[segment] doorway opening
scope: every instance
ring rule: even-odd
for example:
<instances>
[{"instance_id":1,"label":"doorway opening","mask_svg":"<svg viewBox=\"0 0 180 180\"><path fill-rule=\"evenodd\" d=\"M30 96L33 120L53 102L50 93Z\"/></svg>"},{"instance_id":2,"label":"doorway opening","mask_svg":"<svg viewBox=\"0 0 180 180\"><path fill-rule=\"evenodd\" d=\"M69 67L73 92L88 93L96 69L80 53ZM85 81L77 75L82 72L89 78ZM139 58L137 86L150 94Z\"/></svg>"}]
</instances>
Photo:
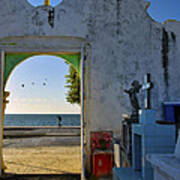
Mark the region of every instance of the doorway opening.
<instances>
[{"instance_id":1,"label":"doorway opening","mask_svg":"<svg viewBox=\"0 0 180 180\"><path fill-rule=\"evenodd\" d=\"M12 92L17 90L19 88L21 92L18 98L16 98L14 103L16 110L19 114L20 112L27 113L23 109L27 109L30 105L32 109L28 118L28 114L17 117L17 113L15 116L20 120L29 118L33 119L34 114L32 115L34 111L39 117L34 117L35 119L39 119L38 123L35 128L29 121L23 123L23 128L19 123L17 127L7 127L5 136L8 137L13 137L11 142L8 138L4 145L8 147L9 145L9 149L3 153L9 160L7 158L7 163L11 164L14 168L14 164L19 170L15 172L4 170L9 173L23 174L22 170L24 169L24 174L28 174L28 170L31 169L30 174L70 174L68 173L75 174L80 174L81 169L73 171L69 171L65 169L57 169L61 167L65 168L65 163L60 160L66 158L67 154L70 156L77 155L76 157L70 157L69 164L67 164L67 167L73 167L73 163L72 160L78 161L81 165L80 154L80 114L72 115L72 113L68 120L67 114L61 114L57 113L57 108L63 106L59 102L61 101L61 97L57 96L59 95L52 87L58 84L56 76L60 77L58 72L54 72L57 67L57 63L53 68L48 65L45 66L47 71L45 72L51 71L55 73L55 77L50 80L44 72L42 77L36 81L32 78L35 78L35 75L32 71L31 73L26 70L24 72L27 77L26 81L21 79L19 82L12 80L18 88L13 88ZM52 102L48 101L47 97L43 96L43 91L47 92L46 96L50 96L47 94L56 95L53 101L57 103L53 106ZM50 124L44 126L40 119L51 119ZM26 92L30 94L30 98L26 101L28 99L22 98ZM72 121L75 115L77 119L78 119L74 126ZM61 127L57 127L59 123L58 120L61 115ZM76 161L73 168L78 169L78 163ZM46 115L38 114L43 112L42 109L49 109L44 112ZM10 149L11 143L15 145L14 147ZM51 92L47 86L50 86L53 91ZM35 163L34 165L30 163L32 159ZM32 97L33 93L37 95L34 98ZM50 109L53 115L49 115ZM27 146L24 149L20 146ZM7 81L6 72L5 71L5 77ZM69 149L69 143L72 146ZM35 89L37 94L32 90ZM38 159L36 155L40 155ZM19 163L18 160L23 160ZM53 169L53 164L56 166ZM14 126L17 124L10 124ZM77 65L79 62L74 63ZM26 138L27 134L29 139ZM15 157L14 161L11 160ZM37 56L43 58L43 56ZM21 63L17 68L21 66ZM29 92L27 90L29 86ZM35 99L35 105L33 103ZM59 61L61 59L58 57ZM13 123L18 123L14 121ZM77 156L79 159L77 160ZM43 162L42 164L39 162Z\"/></svg>"}]
</instances>

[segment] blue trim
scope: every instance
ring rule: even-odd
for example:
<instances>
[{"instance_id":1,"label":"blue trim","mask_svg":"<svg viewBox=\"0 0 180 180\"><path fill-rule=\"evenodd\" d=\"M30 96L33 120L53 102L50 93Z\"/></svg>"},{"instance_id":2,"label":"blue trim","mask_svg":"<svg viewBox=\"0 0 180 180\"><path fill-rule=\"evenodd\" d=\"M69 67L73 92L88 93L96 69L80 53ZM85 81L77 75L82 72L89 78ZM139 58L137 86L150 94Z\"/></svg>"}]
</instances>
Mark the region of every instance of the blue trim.
<instances>
[{"instance_id":1,"label":"blue trim","mask_svg":"<svg viewBox=\"0 0 180 180\"><path fill-rule=\"evenodd\" d=\"M164 113L165 121L167 121L175 123L175 107L180 107L180 103L164 103Z\"/></svg>"}]
</instances>

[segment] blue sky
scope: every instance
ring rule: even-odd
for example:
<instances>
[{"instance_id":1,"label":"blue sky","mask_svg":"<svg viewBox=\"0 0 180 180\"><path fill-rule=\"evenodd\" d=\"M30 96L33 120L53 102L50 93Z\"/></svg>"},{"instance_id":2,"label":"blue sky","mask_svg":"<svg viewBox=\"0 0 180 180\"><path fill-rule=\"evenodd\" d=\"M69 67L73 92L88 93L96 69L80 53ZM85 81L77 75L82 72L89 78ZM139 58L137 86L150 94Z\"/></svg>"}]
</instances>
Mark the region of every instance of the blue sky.
<instances>
[{"instance_id":1,"label":"blue sky","mask_svg":"<svg viewBox=\"0 0 180 180\"><path fill-rule=\"evenodd\" d=\"M148 11L149 13L153 18L154 19L159 22L163 22L168 19L175 19L180 21L180 0L146 0L152 3L151 4L151 5Z\"/></svg>"},{"instance_id":2,"label":"blue sky","mask_svg":"<svg viewBox=\"0 0 180 180\"><path fill-rule=\"evenodd\" d=\"M6 86L6 90L11 92L10 97L8 98L10 102L7 106L6 113L76 113L80 112L80 107L77 105L72 105L66 102L65 95L67 93L67 89L64 87L65 81L64 75L68 73L68 65L64 61L64 60L58 57L54 56L35 56L26 60L17 66L13 71L10 77Z\"/></svg>"},{"instance_id":3,"label":"blue sky","mask_svg":"<svg viewBox=\"0 0 180 180\"><path fill-rule=\"evenodd\" d=\"M76 113L80 112L80 107L77 105L72 105L66 102L65 98L65 94L68 89L64 88L65 82L64 76L68 71L68 65L61 59L57 57L53 56L37 56L30 58L19 65L15 68L8 81L7 85L6 90L10 90L11 94L9 98L10 102L7 107L6 113ZM148 11L151 16L158 22L162 22L168 19L173 19L180 20L180 0L150 0L151 5ZM36 6L44 4L44 0L28 0ZM51 0L52 5L55 6L63 0ZM24 87L21 85L24 84ZM45 83L45 85L42 84Z\"/></svg>"}]
</instances>

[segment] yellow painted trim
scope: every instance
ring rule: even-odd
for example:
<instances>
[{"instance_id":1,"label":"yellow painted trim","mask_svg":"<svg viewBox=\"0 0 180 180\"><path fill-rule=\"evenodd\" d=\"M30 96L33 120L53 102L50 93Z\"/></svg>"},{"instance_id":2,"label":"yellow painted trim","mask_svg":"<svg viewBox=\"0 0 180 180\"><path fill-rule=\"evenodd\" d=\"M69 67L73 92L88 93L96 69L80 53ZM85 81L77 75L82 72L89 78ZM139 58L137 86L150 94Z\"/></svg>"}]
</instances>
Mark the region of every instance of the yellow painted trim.
<instances>
[{"instance_id":1,"label":"yellow painted trim","mask_svg":"<svg viewBox=\"0 0 180 180\"><path fill-rule=\"evenodd\" d=\"M46 6L50 6L50 0L44 0L44 5Z\"/></svg>"},{"instance_id":2,"label":"yellow painted trim","mask_svg":"<svg viewBox=\"0 0 180 180\"><path fill-rule=\"evenodd\" d=\"M0 95L2 99L1 100L2 105L1 108L2 108L1 111L1 143L0 141L1 145L1 150L0 148L1 156L1 170L0 168L1 173L0 174L3 175L1 174L6 168L4 163L3 154L3 138L4 122L4 106L5 108L4 103L4 94L3 87L4 83L3 85L4 71L4 67L5 53L3 50L1 53L1 79L2 77L1 82L2 88L0 94L2 95Z\"/></svg>"},{"instance_id":3,"label":"yellow painted trim","mask_svg":"<svg viewBox=\"0 0 180 180\"><path fill-rule=\"evenodd\" d=\"M2 159L1 157L2 161L2 163L1 161L2 165L2 170L8 169L7 168L5 165L3 154L3 147L4 133L4 118L6 106L6 104L9 102L6 100L7 98L10 94L9 92L4 92L3 95L3 107L2 116L1 114L2 117L1 124L2 138L1 136L2 142L1 141L2 145L1 149L2 148L1 152L2 154Z\"/></svg>"},{"instance_id":4,"label":"yellow painted trim","mask_svg":"<svg viewBox=\"0 0 180 180\"><path fill-rule=\"evenodd\" d=\"M151 2L147 2L146 6L145 7L146 12L147 11L151 4Z\"/></svg>"},{"instance_id":5,"label":"yellow painted trim","mask_svg":"<svg viewBox=\"0 0 180 180\"><path fill-rule=\"evenodd\" d=\"M165 21L161 24L166 24L170 22L180 23L180 21L179 21L175 19L170 19Z\"/></svg>"}]
</instances>

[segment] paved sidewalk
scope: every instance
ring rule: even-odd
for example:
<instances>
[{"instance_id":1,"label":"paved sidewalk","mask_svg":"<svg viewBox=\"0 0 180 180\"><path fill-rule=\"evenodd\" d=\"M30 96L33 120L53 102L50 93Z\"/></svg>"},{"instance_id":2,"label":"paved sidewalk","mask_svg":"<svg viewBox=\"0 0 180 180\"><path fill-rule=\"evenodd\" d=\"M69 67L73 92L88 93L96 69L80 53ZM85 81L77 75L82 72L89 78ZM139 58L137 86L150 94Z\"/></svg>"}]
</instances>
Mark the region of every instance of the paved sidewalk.
<instances>
[{"instance_id":1,"label":"paved sidewalk","mask_svg":"<svg viewBox=\"0 0 180 180\"><path fill-rule=\"evenodd\" d=\"M76 174L78 175L9 175L1 179L8 180L80 180L80 175Z\"/></svg>"},{"instance_id":2,"label":"paved sidewalk","mask_svg":"<svg viewBox=\"0 0 180 180\"><path fill-rule=\"evenodd\" d=\"M66 174L73 173L77 174L81 172L80 146L56 146L52 147L41 147L11 148L5 148L4 150L4 154L5 166L8 168L4 171L7 173L20 174Z\"/></svg>"}]
</instances>

